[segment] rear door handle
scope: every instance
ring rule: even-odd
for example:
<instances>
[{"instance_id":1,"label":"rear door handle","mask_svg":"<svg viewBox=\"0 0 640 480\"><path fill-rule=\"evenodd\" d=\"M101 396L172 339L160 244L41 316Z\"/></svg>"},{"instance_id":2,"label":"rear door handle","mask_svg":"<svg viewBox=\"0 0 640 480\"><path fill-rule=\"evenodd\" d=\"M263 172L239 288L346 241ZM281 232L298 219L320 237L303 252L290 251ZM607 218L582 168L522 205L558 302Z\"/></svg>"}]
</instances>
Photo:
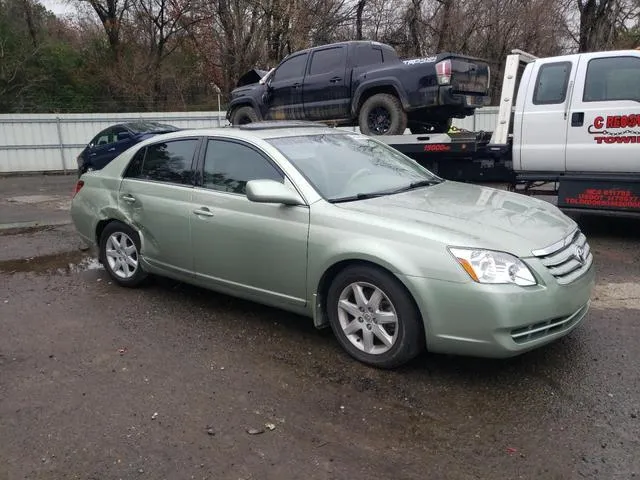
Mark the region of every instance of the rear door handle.
<instances>
[{"instance_id":1,"label":"rear door handle","mask_svg":"<svg viewBox=\"0 0 640 480\"><path fill-rule=\"evenodd\" d=\"M584 125L584 112L573 112L571 118L571 126L574 127L580 127Z\"/></svg>"},{"instance_id":2,"label":"rear door handle","mask_svg":"<svg viewBox=\"0 0 640 480\"><path fill-rule=\"evenodd\" d=\"M197 209L193 211L194 214L199 216L208 217L212 217L215 215L206 207L202 207L199 209Z\"/></svg>"},{"instance_id":3,"label":"rear door handle","mask_svg":"<svg viewBox=\"0 0 640 480\"><path fill-rule=\"evenodd\" d=\"M117 150L115 149L117 148L113 147L108 150L109 152Z\"/></svg>"},{"instance_id":4,"label":"rear door handle","mask_svg":"<svg viewBox=\"0 0 640 480\"><path fill-rule=\"evenodd\" d=\"M336 83L341 81L343 79L340 77L334 77L330 79L330 83Z\"/></svg>"},{"instance_id":5,"label":"rear door handle","mask_svg":"<svg viewBox=\"0 0 640 480\"><path fill-rule=\"evenodd\" d=\"M303 85L300 83L295 83L294 85L293 83L293 88L297 89L301 87Z\"/></svg>"},{"instance_id":6,"label":"rear door handle","mask_svg":"<svg viewBox=\"0 0 640 480\"><path fill-rule=\"evenodd\" d=\"M129 203L133 203L137 200L132 195L128 194L124 194L120 196L123 200Z\"/></svg>"}]
</instances>

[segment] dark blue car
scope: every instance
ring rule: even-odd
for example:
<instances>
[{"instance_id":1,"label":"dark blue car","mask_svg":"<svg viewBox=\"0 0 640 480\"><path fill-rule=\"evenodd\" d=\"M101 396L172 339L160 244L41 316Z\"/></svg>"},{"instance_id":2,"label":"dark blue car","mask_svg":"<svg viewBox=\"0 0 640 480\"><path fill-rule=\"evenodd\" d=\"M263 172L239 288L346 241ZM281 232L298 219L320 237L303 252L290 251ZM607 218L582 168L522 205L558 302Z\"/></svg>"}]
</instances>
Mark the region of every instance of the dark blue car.
<instances>
[{"instance_id":1,"label":"dark blue car","mask_svg":"<svg viewBox=\"0 0 640 480\"><path fill-rule=\"evenodd\" d=\"M114 125L98 133L77 157L78 169L78 176L90 170L97 170L101 169L117 156L134 145L154 135L171 132L178 131L177 127L171 125L155 122L138 121L134 122L121 123Z\"/></svg>"}]
</instances>

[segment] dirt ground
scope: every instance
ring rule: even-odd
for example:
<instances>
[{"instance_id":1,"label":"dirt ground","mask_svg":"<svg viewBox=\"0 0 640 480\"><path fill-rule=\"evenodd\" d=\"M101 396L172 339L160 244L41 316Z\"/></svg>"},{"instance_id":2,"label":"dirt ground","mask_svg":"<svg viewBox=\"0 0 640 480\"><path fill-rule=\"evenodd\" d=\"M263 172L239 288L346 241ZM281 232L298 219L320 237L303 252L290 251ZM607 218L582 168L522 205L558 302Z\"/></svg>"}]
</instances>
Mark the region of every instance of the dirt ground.
<instances>
[{"instance_id":1,"label":"dirt ground","mask_svg":"<svg viewBox=\"0 0 640 480\"><path fill-rule=\"evenodd\" d=\"M69 190L64 181L44 194L14 183L12 192L0 181L0 225L21 222L11 197L55 196L28 204L30 228L0 228L0 480L27 479L427 479L627 479L640 477L640 283L640 223L628 220L592 217L579 220L594 250L599 280L588 319L575 333L549 346L511 360L484 360L427 354L395 372L368 368L344 354L328 330L316 331L308 319L160 278L141 290L116 287L88 251L82 251L72 226L56 213L54 225L47 225L46 212L56 210Z\"/></svg>"}]
</instances>

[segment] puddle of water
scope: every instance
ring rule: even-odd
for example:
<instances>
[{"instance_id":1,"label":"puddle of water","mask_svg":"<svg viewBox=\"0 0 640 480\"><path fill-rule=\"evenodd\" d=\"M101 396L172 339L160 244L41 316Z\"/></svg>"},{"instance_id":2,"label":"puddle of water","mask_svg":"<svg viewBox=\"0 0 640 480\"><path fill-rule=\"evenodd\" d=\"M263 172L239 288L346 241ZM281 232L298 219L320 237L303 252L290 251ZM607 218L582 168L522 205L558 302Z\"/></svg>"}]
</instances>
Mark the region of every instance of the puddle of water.
<instances>
[{"instance_id":1,"label":"puddle of water","mask_svg":"<svg viewBox=\"0 0 640 480\"><path fill-rule=\"evenodd\" d=\"M103 268L96 258L88 255L84 252L80 251L73 251L56 254L14 260L0 261L0 272L13 274L27 272L48 274L54 272L62 274L75 273L90 270L95 270Z\"/></svg>"}]
</instances>

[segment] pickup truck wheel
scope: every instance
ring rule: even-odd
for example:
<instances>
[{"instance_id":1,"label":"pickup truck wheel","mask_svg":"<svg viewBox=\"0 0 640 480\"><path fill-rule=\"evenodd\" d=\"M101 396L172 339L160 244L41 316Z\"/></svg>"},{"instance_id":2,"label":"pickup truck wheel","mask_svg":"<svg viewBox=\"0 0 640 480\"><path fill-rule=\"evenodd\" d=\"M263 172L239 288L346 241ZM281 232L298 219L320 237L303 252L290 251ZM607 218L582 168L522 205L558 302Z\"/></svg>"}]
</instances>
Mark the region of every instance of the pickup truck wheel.
<instances>
[{"instance_id":1,"label":"pickup truck wheel","mask_svg":"<svg viewBox=\"0 0 640 480\"><path fill-rule=\"evenodd\" d=\"M407 126L407 116L399 99L391 94L376 94L367 99L363 104L359 113L359 126L362 133L366 135L398 135L403 134Z\"/></svg>"},{"instance_id":2,"label":"pickup truck wheel","mask_svg":"<svg viewBox=\"0 0 640 480\"><path fill-rule=\"evenodd\" d=\"M239 108L234 111L231 117L231 121L232 125L243 125L256 122L259 120L257 114L253 108L249 106L244 106Z\"/></svg>"}]
</instances>

